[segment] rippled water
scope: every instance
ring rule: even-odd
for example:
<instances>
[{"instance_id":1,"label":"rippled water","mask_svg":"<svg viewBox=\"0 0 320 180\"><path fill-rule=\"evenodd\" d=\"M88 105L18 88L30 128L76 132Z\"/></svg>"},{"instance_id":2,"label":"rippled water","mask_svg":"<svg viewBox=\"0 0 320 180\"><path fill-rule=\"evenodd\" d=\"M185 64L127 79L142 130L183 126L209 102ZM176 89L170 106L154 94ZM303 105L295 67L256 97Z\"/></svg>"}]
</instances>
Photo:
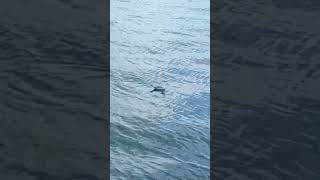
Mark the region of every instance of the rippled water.
<instances>
[{"instance_id":1,"label":"rippled water","mask_svg":"<svg viewBox=\"0 0 320 180\"><path fill-rule=\"evenodd\" d=\"M107 45L106 33L107 29L105 13L106 9L104 2L80 1L76 2L56 0L46 1L29 0L30 1L10 0L1 2L0 11L0 180L21 179L57 179L61 180L80 179L93 179L106 180L106 167L101 165L106 163L107 125L107 113L106 108L107 89L105 84L108 80L107 73L106 49Z\"/></svg>"},{"instance_id":2,"label":"rippled water","mask_svg":"<svg viewBox=\"0 0 320 180\"><path fill-rule=\"evenodd\" d=\"M209 138L210 131L209 104L210 100L209 53L209 0L184 0L180 1L170 0L151 1L145 0L111 0L111 7L111 179L209 179ZM165 95L149 92L157 85L165 87L166 91Z\"/></svg>"},{"instance_id":3,"label":"rippled water","mask_svg":"<svg viewBox=\"0 0 320 180\"><path fill-rule=\"evenodd\" d=\"M212 39L214 56L213 64L216 98L214 102L216 111L213 116L215 120L213 134L212 166L214 179L236 179L255 180L259 179L276 180L311 180L320 179L320 135L319 130L320 108L319 63L320 41L319 21L314 20L319 14L319 1L313 0L304 1L266 0L251 1L247 0L240 1L236 0L216 1L213 11L213 30Z\"/></svg>"}]
</instances>

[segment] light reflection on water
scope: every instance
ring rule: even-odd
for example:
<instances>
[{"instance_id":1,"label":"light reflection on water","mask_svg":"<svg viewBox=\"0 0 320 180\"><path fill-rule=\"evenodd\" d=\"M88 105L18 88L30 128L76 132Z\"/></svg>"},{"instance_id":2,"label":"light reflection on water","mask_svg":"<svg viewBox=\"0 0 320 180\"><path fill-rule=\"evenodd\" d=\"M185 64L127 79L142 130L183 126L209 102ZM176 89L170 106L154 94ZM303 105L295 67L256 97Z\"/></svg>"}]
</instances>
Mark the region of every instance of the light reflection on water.
<instances>
[{"instance_id":1,"label":"light reflection on water","mask_svg":"<svg viewBox=\"0 0 320 180\"><path fill-rule=\"evenodd\" d=\"M209 107L210 98L209 55L209 1L197 0L193 1L187 0L178 1L170 0L151 1L141 0L134 1L126 0L111 0L111 7L111 179L209 179L209 136L210 132ZM154 86L164 86L167 92L164 96L160 93L150 93Z\"/></svg>"}]
</instances>

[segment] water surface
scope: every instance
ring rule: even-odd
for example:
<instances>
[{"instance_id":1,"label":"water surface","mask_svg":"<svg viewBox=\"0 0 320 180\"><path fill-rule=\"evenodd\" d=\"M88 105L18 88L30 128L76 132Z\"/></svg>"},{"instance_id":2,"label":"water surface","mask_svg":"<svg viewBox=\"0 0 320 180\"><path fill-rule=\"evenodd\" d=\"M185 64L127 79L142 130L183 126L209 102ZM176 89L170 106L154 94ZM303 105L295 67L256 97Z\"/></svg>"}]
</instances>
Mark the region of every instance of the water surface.
<instances>
[{"instance_id":1,"label":"water surface","mask_svg":"<svg viewBox=\"0 0 320 180\"><path fill-rule=\"evenodd\" d=\"M313 20L319 16L319 1L311 0L307 1L267 0L250 1L222 0L216 2L213 10L213 32L212 36L213 52L213 69L215 85L216 98L214 102L216 111L213 115L214 119L212 163L213 179L236 179L255 180L259 179L276 180L299 180L304 179L309 180L320 179L320 136L319 129L320 109L319 82L320 22Z\"/></svg>"},{"instance_id":2,"label":"water surface","mask_svg":"<svg viewBox=\"0 0 320 180\"><path fill-rule=\"evenodd\" d=\"M111 179L209 179L209 139L210 135L209 104L210 100L209 53L209 1L205 0L183 1L167 0L154 1L140 0L135 1L111 0L111 7ZM150 93L154 86L164 86L167 90L164 96L160 93Z\"/></svg>"},{"instance_id":3,"label":"water surface","mask_svg":"<svg viewBox=\"0 0 320 180\"><path fill-rule=\"evenodd\" d=\"M77 179L94 179L105 180L107 175L105 165L108 147L107 136L107 89L105 83L109 81L107 77L108 64L106 56L107 42L106 33L107 29L105 12L107 8L104 1L73 1L57 0L43 1L31 0L25 1L15 0L1 1L0 12L0 179L6 180L15 179L43 179L47 180L52 179L66 180Z\"/></svg>"}]
</instances>

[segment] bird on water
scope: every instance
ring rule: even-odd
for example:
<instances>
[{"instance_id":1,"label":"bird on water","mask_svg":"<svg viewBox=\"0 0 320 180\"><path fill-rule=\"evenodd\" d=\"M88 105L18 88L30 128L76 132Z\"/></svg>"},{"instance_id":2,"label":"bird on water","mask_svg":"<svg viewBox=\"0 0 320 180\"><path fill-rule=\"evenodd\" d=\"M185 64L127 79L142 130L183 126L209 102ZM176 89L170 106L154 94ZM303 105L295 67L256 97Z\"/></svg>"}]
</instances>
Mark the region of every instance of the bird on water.
<instances>
[{"instance_id":1,"label":"bird on water","mask_svg":"<svg viewBox=\"0 0 320 180\"><path fill-rule=\"evenodd\" d=\"M162 92L160 93L165 94L165 88L164 88L160 86L158 86L154 87L154 88L151 92L151 93L154 92Z\"/></svg>"}]
</instances>

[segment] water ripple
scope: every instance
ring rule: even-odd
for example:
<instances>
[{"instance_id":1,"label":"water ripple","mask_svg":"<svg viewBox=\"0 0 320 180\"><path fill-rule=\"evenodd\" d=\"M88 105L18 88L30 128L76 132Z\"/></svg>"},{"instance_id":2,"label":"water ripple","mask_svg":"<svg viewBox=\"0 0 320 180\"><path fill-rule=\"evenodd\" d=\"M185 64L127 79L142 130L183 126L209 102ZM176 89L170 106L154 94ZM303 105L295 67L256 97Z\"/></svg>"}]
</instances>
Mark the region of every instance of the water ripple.
<instances>
[{"instance_id":1,"label":"water ripple","mask_svg":"<svg viewBox=\"0 0 320 180\"><path fill-rule=\"evenodd\" d=\"M151 2L143 0L134 1L125 1L113 0L111 4L111 138L111 179L118 179L181 179L209 179L209 100L210 94L209 81L209 1L189 1L177 2L169 0L164 0ZM166 87L166 95L149 92L156 84Z\"/></svg>"}]
</instances>

